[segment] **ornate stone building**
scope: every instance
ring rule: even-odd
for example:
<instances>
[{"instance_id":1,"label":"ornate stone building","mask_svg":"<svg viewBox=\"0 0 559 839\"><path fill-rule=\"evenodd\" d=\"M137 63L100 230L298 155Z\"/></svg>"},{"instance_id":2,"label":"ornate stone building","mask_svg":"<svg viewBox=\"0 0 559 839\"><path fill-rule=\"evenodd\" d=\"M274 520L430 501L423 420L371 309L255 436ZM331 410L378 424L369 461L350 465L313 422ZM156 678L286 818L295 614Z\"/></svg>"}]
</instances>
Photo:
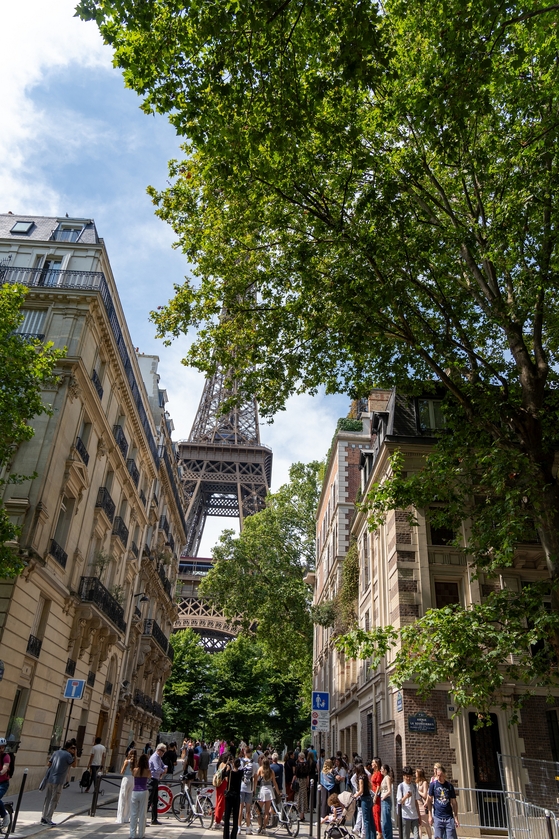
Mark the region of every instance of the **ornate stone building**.
<instances>
[{"instance_id":1,"label":"ornate stone building","mask_svg":"<svg viewBox=\"0 0 559 839\"><path fill-rule=\"evenodd\" d=\"M25 217L0 214L0 280L23 283L29 289L20 330L23 341L32 335L66 348L66 357L58 364L59 382L45 391L44 400L52 405L52 413L32 420L35 436L16 450L8 471L35 477L4 488L3 500L11 517L22 527L17 549L26 563L20 578L0 582L0 657L6 666L0 686L0 731L18 751L17 767L29 766L31 787L39 782L48 753L67 737L76 736L85 766L94 737L101 736L109 751L109 764L117 766L128 740L153 739L160 725L162 688L171 666L170 631L176 616L174 587L185 530L171 422L165 410L166 395L159 387L156 357L138 355L130 338L106 249L91 219ZM68 679L85 681L84 697L70 705L63 692Z\"/></svg>"}]
</instances>

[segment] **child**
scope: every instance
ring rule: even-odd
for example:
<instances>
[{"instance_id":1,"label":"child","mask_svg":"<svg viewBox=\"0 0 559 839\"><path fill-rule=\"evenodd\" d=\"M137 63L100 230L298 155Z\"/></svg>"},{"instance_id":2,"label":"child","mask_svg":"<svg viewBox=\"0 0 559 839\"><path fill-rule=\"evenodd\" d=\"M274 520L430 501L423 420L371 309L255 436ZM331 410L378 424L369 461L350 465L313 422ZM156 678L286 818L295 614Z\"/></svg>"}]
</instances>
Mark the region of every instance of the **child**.
<instances>
[{"instance_id":1,"label":"child","mask_svg":"<svg viewBox=\"0 0 559 839\"><path fill-rule=\"evenodd\" d=\"M321 823L333 823L340 820L343 816L344 808L337 794L333 793L328 797L327 802L330 807L330 814L324 817L321 821Z\"/></svg>"}]
</instances>

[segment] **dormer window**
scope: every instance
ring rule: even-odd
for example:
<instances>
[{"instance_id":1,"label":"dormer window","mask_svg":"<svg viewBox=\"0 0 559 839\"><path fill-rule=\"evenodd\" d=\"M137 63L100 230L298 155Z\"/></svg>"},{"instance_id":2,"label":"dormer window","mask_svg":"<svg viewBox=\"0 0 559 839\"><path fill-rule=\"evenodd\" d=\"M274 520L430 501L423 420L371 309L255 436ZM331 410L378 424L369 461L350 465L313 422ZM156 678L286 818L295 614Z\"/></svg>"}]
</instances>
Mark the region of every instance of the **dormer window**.
<instances>
[{"instance_id":1,"label":"dormer window","mask_svg":"<svg viewBox=\"0 0 559 839\"><path fill-rule=\"evenodd\" d=\"M424 432L445 428L446 424L444 416L442 412L442 400L430 399L417 399L417 412L419 429Z\"/></svg>"},{"instance_id":2,"label":"dormer window","mask_svg":"<svg viewBox=\"0 0 559 839\"><path fill-rule=\"evenodd\" d=\"M11 233L16 234L28 234L31 230L34 225L34 221L17 221L13 226L10 231Z\"/></svg>"},{"instance_id":3,"label":"dormer window","mask_svg":"<svg viewBox=\"0 0 559 839\"><path fill-rule=\"evenodd\" d=\"M52 237L55 241L74 242L78 241L84 228L85 227L81 224L72 223L74 224L63 223L53 232Z\"/></svg>"}]
</instances>

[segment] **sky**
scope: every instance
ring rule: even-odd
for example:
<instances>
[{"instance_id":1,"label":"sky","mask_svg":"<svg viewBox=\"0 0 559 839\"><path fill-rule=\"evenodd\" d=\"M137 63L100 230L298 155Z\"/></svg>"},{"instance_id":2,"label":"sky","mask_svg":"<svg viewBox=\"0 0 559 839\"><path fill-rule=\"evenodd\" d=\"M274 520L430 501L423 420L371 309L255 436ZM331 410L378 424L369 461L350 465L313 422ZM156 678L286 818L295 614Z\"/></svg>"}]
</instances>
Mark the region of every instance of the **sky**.
<instances>
[{"instance_id":1,"label":"sky","mask_svg":"<svg viewBox=\"0 0 559 839\"><path fill-rule=\"evenodd\" d=\"M181 338L168 349L154 337L154 329L148 313L171 298L174 284L181 283L189 271L185 257L172 247L175 235L168 225L156 217L145 187L165 188L168 160L180 156L179 140L165 118L144 115L139 108L141 99L133 92L125 89L121 73L112 66L112 50L104 45L95 25L74 18L75 0L27 0L23 3L0 3L0 30L3 34L0 56L0 100L3 106L0 127L0 212L94 218L100 235L105 241L132 339L141 352L159 355L161 382L169 397L168 409L175 424L174 440L187 438L203 388L202 374L181 364L188 338ZM294 396L272 424L261 425L262 442L274 450L273 490L287 480L290 463L324 458L339 418L347 414L350 399L344 396ZM199 554L207 557L222 528L234 526L233 520L209 519Z\"/></svg>"}]
</instances>

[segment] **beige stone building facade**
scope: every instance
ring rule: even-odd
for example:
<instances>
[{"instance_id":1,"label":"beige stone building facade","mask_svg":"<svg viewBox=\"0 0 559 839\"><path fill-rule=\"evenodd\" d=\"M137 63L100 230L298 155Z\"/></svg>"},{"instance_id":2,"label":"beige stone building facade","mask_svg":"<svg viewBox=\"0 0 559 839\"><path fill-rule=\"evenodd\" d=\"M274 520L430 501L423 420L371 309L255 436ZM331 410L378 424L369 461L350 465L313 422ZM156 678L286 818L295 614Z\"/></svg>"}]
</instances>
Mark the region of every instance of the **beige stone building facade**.
<instances>
[{"instance_id":1,"label":"beige stone building facade","mask_svg":"<svg viewBox=\"0 0 559 839\"><path fill-rule=\"evenodd\" d=\"M22 528L17 548L26 563L21 577L0 582L0 657L5 667L0 686L0 732L18 752L17 768L28 767L30 788L38 785L48 754L67 737L76 737L82 757L76 775L81 774L95 736L101 736L108 750L107 764L117 767L128 742L153 740L160 726L163 683L170 670L172 653L168 640L176 614L174 590L180 552L185 536L181 491L164 390L160 390L156 357L138 355L130 338L106 249L91 219L25 217L0 214L0 281L23 283L29 290L23 309L22 340L35 335L67 351L58 368L59 382L43 393L53 412L32 420L35 436L16 450L8 471L37 477L5 487L3 500L10 515ZM63 695L68 679L86 681L83 698L72 703Z\"/></svg>"},{"instance_id":2,"label":"beige stone building facade","mask_svg":"<svg viewBox=\"0 0 559 839\"><path fill-rule=\"evenodd\" d=\"M441 684L425 701L420 699L412 682L397 690L390 682L394 652L374 672L366 661L344 662L332 647L332 628L315 627L315 689L331 690L330 730L326 738L327 752L356 751L367 759L376 755L393 767L398 780L404 764L424 768L429 775L434 761L443 761L455 786L480 792L468 798L464 792L461 810L475 809L481 800L492 802L490 790L504 789L497 755L506 755L506 787L524 794L537 803L525 761L559 761L559 695L549 704L542 689L529 699L522 710L518 727L510 724L510 711L499 707L492 710L493 725L476 731L476 708L453 718L454 709L448 685ZM364 513L338 509L337 525L327 509L335 510L343 480L335 479L336 469L348 472L347 435L339 435L338 448L330 456L317 522L318 557L315 584L315 604L334 596L349 535L358 542L359 560L358 624L364 629L389 625L401 627L424 615L427 610L457 603L466 606L480 602L490 591L504 587L519 591L524 583L547 577L543 551L537 542L518 545L515 564L496 577L474 579L465 554L448 544L454 535L429 523L429 510L414 510L418 526L411 526L404 510L389 513L383 526L371 534ZM403 469L408 473L420 470L426 453L434 444L433 430L442 427L441 401L430 396L410 398L392 391L374 391L361 417L364 431L352 444L359 448L360 487L352 496L364 496L374 482L381 482L390 473L390 455L398 448L405 457ZM348 514L351 518L350 529L340 529ZM464 521L462 539L466 545L468 523ZM330 549L324 547L327 534L331 541Z\"/></svg>"}]
</instances>

